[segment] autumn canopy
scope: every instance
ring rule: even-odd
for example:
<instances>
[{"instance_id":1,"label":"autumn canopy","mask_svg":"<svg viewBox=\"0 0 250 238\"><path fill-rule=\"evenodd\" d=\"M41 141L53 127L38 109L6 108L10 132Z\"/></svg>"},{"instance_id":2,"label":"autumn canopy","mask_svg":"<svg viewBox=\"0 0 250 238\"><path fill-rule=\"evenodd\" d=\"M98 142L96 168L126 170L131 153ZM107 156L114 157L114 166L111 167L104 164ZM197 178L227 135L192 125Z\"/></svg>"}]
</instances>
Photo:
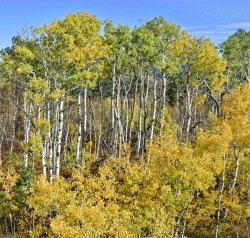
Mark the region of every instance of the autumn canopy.
<instances>
[{"instance_id":1,"label":"autumn canopy","mask_svg":"<svg viewBox=\"0 0 250 238\"><path fill-rule=\"evenodd\" d=\"M125 25L115 25L110 21L101 22L95 15L82 12L75 14L69 14L62 20L55 20L46 26L26 28L21 35L13 37L13 45L1 50L0 75L0 234L5 237L167 237L250 237L250 87L250 33L243 30L237 32L216 48L208 37L197 38L182 30L179 26L159 16L132 29Z\"/></svg>"}]
</instances>

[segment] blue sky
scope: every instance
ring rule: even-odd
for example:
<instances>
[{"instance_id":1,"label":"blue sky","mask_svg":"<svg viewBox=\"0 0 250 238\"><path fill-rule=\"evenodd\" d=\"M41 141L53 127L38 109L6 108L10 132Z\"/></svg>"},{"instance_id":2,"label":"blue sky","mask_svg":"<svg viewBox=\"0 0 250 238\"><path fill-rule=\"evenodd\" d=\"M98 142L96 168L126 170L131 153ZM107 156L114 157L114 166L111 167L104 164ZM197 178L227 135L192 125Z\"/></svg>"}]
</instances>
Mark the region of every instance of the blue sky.
<instances>
[{"instance_id":1,"label":"blue sky","mask_svg":"<svg viewBox=\"0 0 250 238\"><path fill-rule=\"evenodd\" d=\"M116 24L123 24L132 27L139 24L140 20L145 21L153 19L156 16L163 16L166 20L170 20L174 23L180 25L190 33L198 37L203 36L209 37L217 45L239 29L250 29L250 0L0 0L0 49L11 45L11 38L21 32L23 28L30 26L40 26L45 23L49 23L54 19L63 19L67 13L76 13L80 11L85 11L95 15L101 20L110 19Z\"/></svg>"}]
</instances>

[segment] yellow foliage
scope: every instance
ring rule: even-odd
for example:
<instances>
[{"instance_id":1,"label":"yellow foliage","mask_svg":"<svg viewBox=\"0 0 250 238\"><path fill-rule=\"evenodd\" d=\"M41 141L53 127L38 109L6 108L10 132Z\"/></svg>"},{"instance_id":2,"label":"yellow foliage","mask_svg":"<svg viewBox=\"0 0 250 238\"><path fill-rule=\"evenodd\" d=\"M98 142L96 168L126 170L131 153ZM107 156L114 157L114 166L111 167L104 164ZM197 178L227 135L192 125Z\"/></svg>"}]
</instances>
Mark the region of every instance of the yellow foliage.
<instances>
[{"instance_id":1,"label":"yellow foliage","mask_svg":"<svg viewBox=\"0 0 250 238\"><path fill-rule=\"evenodd\" d=\"M187 68L188 72L190 79L193 86L197 87L198 83L196 82L199 80L206 80L210 87L213 92L221 90L222 86L227 79L224 73L227 64L226 61L221 58L216 51L214 44L210 40L206 38L200 39L187 34L187 32L183 32L183 35L170 45L170 49L175 52L176 58L180 65Z\"/></svg>"},{"instance_id":2,"label":"yellow foliage","mask_svg":"<svg viewBox=\"0 0 250 238\"><path fill-rule=\"evenodd\" d=\"M236 87L228 94L224 96L223 100L222 109L223 115L224 115L227 122L230 126L232 131L233 136L233 140L237 145L239 148L243 148L248 146L250 143L250 125L249 121L250 107L250 100L249 85L246 85L242 87Z\"/></svg>"},{"instance_id":3,"label":"yellow foliage","mask_svg":"<svg viewBox=\"0 0 250 238\"><path fill-rule=\"evenodd\" d=\"M50 95L51 99L57 99L64 95L65 94L65 90L56 89L52 92L51 93Z\"/></svg>"},{"instance_id":4,"label":"yellow foliage","mask_svg":"<svg viewBox=\"0 0 250 238\"><path fill-rule=\"evenodd\" d=\"M34 59L35 56L34 53L31 52L31 50L24 46L22 46L16 45L15 48L15 52L22 57L28 58L30 59Z\"/></svg>"},{"instance_id":5,"label":"yellow foliage","mask_svg":"<svg viewBox=\"0 0 250 238\"><path fill-rule=\"evenodd\" d=\"M47 133L50 128L50 126L51 126L49 121L45 119L41 118L39 119L34 119L34 123L36 127L36 130L40 132L40 134L44 135L45 134Z\"/></svg>"}]
</instances>

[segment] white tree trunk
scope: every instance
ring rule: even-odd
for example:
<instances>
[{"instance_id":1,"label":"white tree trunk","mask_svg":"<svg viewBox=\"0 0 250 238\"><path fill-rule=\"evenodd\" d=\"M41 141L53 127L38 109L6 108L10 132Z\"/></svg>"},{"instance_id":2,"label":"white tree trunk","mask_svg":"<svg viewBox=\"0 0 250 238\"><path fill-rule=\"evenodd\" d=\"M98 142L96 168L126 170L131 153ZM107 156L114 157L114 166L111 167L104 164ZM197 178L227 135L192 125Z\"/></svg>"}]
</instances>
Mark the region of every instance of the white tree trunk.
<instances>
[{"instance_id":1,"label":"white tree trunk","mask_svg":"<svg viewBox=\"0 0 250 238\"><path fill-rule=\"evenodd\" d=\"M186 132L186 143L188 142L189 138L189 134L191 125L192 113L192 109L191 92L190 87L188 83L186 85L186 94L187 92L186 101L186 111L187 115Z\"/></svg>"},{"instance_id":2,"label":"white tree trunk","mask_svg":"<svg viewBox=\"0 0 250 238\"><path fill-rule=\"evenodd\" d=\"M167 83L166 76L163 76L162 94L161 99L162 100L161 103L161 113L160 128L160 138L162 135L162 133L164 125L164 120L163 109L165 108L166 94L166 89Z\"/></svg>"},{"instance_id":3,"label":"white tree trunk","mask_svg":"<svg viewBox=\"0 0 250 238\"><path fill-rule=\"evenodd\" d=\"M53 155L52 140L51 129L49 129L47 139L47 150L46 148L48 159L48 165L49 167L48 166L49 172L49 183L52 184L53 182ZM47 102L47 120L50 121L51 111L50 104L51 103Z\"/></svg>"},{"instance_id":4,"label":"white tree trunk","mask_svg":"<svg viewBox=\"0 0 250 238\"><path fill-rule=\"evenodd\" d=\"M51 135L48 139L49 149L48 159L49 165L49 181L51 185L53 182L53 155L52 142Z\"/></svg>"},{"instance_id":5,"label":"white tree trunk","mask_svg":"<svg viewBox=\"0 0 250 238\"><path fill-rule=\"evenodd\" d=\"M45 138L43 147L41 155L41 159L42 171L43 175L47 176L46 175L46 165L47 167L45 159L46 151L46 138Z\"/></svg>"},{"instance_id":6,"label":"white tree trunk","mask_svg":"<svg viewBox=\"0 0 250 238\"><path fill-rule=\"evenodd\" d=\"M77 165L79 162L80 147L81 143L82 131L81 132L82 127L81 118L81 90L78 95L77 105L78 117L78 133L77 140L76 151L75 164Z\"/></svg>"},{"instance_id":7,"label":"white tree trunk","mask_svg":"<svg viewBox=\"0 0 250 238\"><path fill-rule=\"evenodd\" d=\"M156 85L157 87L157 81L156 77L154 77L154 81L153 94L153 111L151 127L150 134L150 146L149 153L147 159L147 163L151 162L150 161L151 152L151 148L153 140L155 126L156 114L157 98L157 90Z\"/></svg>"},{"instance_id":8,"label":"white tree trunk","mask_svg":"<svg viewBox=\"0 0 250 238\"><path fill-rule=\"evenodd\" d=\"M13 111L14 109L12 122L11 135L10 151L10 159L12 156L14 147L15 133L16 128L15 126L16 118L18 103L18 98L16 97L17 98L16 101L17 102L13 102ZM14 101L14 99L12 100Z\"/></svg>"},{"instance_id":9,"label":"white tree trunk","mask_svg":"<svg viewBox=\"0 0 250 238\"><path fill-rule=\"evenodd\" d=\"M53 154L52 155L53 163L52 161L53 166L53 170L55 173L56 167L56 156L58 144L58 132L59 122L58 124L60 112L59 107L59 102L58 98L57 98L54 103L55 110L54 117L53 125L51 131L52 132L51 137L53 141L53 143L51 140L52 150Z\"/></svg>"},{"instance_id":10,"label":"white tree trunk","mask_svg":"<svg viewBox=\"0 0 250 238\"><path fill-rule=\"evenodd\" d=\"M111 108L110 112L111 122L110 135L109 150L109 154L112 155L113 155L113 150L114 150L113 146L114 135L115 117L115 98L116 80L116 64L114 64L112 68L112 89L111 104Z\"/></svg>"},{"instance_id":11,"label":"white tree trunk","mask_svg":"<svg viewBox=\"0 0 250 238\"><path fill-rule=\"evenodd\" d=\"M83 137L82 154L82 166L85 166L85 147L87 132L87 89L85 86L84 91L84 101L83 108L84 112L82 113L84 113L83 130Z\"/></svg>"},{"instance_id":12,"label":"white tree trunk","mask_svg":"<svg viewBox=\"0 0 250 238\"><path fill-rule=\"evenodd\" d=\"M142 74L142 72L140 72L140 92L139 109L139 113L138 117L139 117L138 125L138 129L137 144L137 149L136 154L138 157L141 153L141 146L142 130L142 118L143 102L143 96L144 86L144 82Z\"/></svg>"},{"instance_id":13,"label":"white tree trunk","mask_svg":"<svg viewBox=\"0 0 250 238\"><path fill-rule=\"evenodd\" d=\"M60 162L61 146L62 137L63 127L63 116L64 114L63 109L64 101L63 96L65 95L62 95L62 97L60 101L59 109L59 113L58 128L57 143L56 154L55 171L57 176L60 176Z\"/></svg>"},{"instance_id":14,"label":"white tree trunk","mask_svg":"<svg viewBox=\"0 0 250 238\"><path fill-rule=\"evenodd\" d=\"M234 152L235 166L235 170L233 180L231 187L229 191L229 193L230 195L233 191L235 187L237 179L239 167L240 159L240 154L239 150L237 154L237 147L235 142L234 144ZM223 219L224 222L226 220L229 209L229 207L226 207Z\"/></svg>"},{"instance_id":15,"label":"white tree trunk","mask_svg":"<svg viewBox=\"0 0 250 238\"><path fill-rule=\"evenodd\" d=\"M222 179L221 186L219 196L217 210L216 223L215 238L218 238L219 231L220 217L221 209L222 197L224 192L225 180L225 175L226 163L227 159L226 155L224 155L223 162L223 164Z\"/></svg>"},{"instance_id":16,"label":"white tree trunk","mask_svg":"<svg viewBox=\"0 0 250 238\"><path fill-rule=\"evenodd\" d=\"M175 231L174 238L178 238L179 229L181 220L185 212L186 208L188 204L189 203L185 203L182 211L178 218L177 222L176 223L176 227Z\"/></svg>"},{"instance_id":17,"label":"white tree trunk","mask_svg":"<svg viewBox=\"0 0 250 238\"><path fill-rule=\"evenodd\" d=\"M96 150L96 159L98 159L99 155L100 148L101 144L102 136L102 120L103 116L102 116L103 100L102 84L102 82L99 83L100 96L100 100L99 115L99 121L100 119L99 128L99 133L98 142Z\"/></svg>"},{"instance_id":18,"label":"white tree trunk","mask_svg":"<svg viewBox=\"0 0 250 238\"><path fill-rule=\"evenodd\" d=\"M30 133L30 103L27 102L26 91L24 94L24 141L25 145L24 152L24 159L23 163L25 169L26 168L28 167L28 145Z\"/></svg>"},{"instance_id":19,"label":"white tree trunk","mask_svg":"<svg viewBox=\"0 0 250 238\"><path fill-rule=\"evenodd\" d=\"M129 145L131 145L132 130L132 126L134 121L136 108L136 97L138 85L138 79L136 78L135 88L134 93L133 101L132 112L131 111L132 117L130 121L129 126L128 138L127 140Z\"/></svg>"},{"instance_id":20,"label":"white tree trunk","mask_svg":"<svg viewBox=\"0 0 250 238\"><path fill-rule=\"evenodd\" d=\"M155 122L156 118L156 114L157 98L157 88L156 90L157 81L155 77L154 81L153 96L153 110L152 121L150 135L150 142L152 142L154 134Z\"/></svg>"},{"instance_id":21,"label":"white tree trunk","mask_svg":"<svg viewBox=\"0 0 250 238\"><path fill-rule=\"evenodd\" d=\"M143 123L142 142L141 143L141 153L145 152L147 136L147 126L148 110L148 104L147 106L148 99L149 87L150 81L150 77L148 74L147 82L145 86L147 88L143 88L143 108L144 112Z\"/></svg>"}]
</instances>

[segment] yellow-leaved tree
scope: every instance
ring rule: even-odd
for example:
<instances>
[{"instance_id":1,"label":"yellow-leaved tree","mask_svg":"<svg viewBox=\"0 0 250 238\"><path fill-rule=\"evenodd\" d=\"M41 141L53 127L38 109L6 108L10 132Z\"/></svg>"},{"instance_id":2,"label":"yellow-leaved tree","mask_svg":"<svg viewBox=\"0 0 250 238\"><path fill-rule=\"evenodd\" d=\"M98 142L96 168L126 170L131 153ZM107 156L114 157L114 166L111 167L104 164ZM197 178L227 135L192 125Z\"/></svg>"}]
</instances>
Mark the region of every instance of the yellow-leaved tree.
<instances>
[{"instance_id":1,"label":"yellow-leaved tree","mask_svg":"<svg viewBox=\"0 0 250 238\"><path fill-rule=\"evenodd\" d=\"M231 133L231 139L230 144L226 158L224 183L222 179L221 184L224 184L222 211L221 217L218 217L218 222L223 223L222 231L228 231L247 236L249 234L247 218L249 215L249 180L249 176L247 172L250 166L249 159L250 133L250 97L249 84L236 87L223 97L222 110L223 119L229 126Z\"/></svg>"}]
</instances>

